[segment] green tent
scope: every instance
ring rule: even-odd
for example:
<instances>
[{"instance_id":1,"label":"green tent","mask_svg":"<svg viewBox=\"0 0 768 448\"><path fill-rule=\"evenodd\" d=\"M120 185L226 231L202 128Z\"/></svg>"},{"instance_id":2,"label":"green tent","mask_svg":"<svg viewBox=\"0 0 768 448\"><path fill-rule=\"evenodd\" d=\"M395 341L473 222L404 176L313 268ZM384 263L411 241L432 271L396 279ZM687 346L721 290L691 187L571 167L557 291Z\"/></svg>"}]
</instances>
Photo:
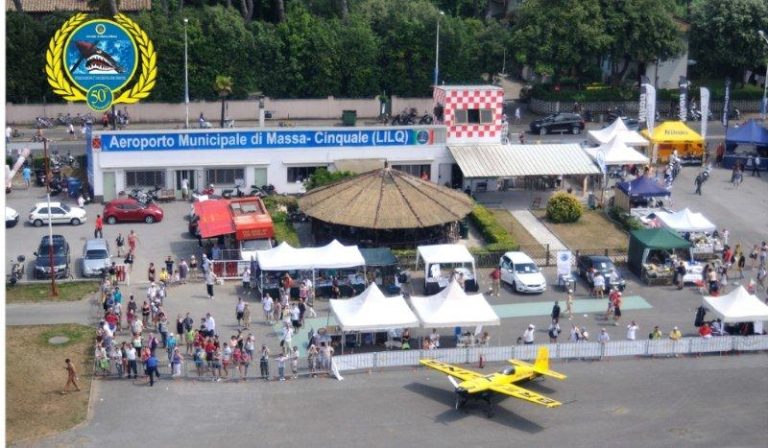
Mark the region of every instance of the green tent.
<instances>
[{"instance_id":1,"label":"green tent","mask_svg":"<svg viewBox=\"0 0 768 448\"><path fill-rule=\"evenodd\" d=\"M631 232L628 252L628 261L630 270L639 276L642 271L642 267L648 257L651 250L663 250L686 249L691 247L691 243L674 232L665 228L658 228L654 229L644 229L636 230Z\"/></svg>"}]
</instances>

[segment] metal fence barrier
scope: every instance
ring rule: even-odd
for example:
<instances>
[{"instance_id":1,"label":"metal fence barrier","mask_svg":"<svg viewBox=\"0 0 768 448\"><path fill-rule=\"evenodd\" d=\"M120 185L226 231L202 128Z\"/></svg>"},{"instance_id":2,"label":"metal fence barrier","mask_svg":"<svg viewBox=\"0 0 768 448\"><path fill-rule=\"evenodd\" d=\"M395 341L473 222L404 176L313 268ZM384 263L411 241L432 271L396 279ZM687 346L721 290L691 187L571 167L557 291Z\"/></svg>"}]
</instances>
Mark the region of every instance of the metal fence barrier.
<instances>
[{"instance_id":1,"label":"metal fence barrier","mask_svg":"<svg viewBox=\"0 0 768 448\"><path fill-rule=\"evenodd\" d=\"M541 346L549 348L550 360L596 360L619 357L639 357L692 355L696 356L709 353L727 354L733 352L768 351L768 335L755 336L725 336L706 339L697 337L685 338L675 341L669 339L628 341L592 342L457 348L430 350L398 350L333 356L332 369L340 373L390 368L397 368L418 366L421 358L436 358L443 362L455 364L478 364L482 355L485 362L501 362L511 359L534 361ZM164 349L158 348L156 353L159 360L160 381L170 379L204 381L213 381L217 378L206 362L201 376L193 360L186 356L181 366L180 375L174 377ZM334 371L323 370L318 358L315 371L311 370L306 355L299 358L297 377L321 376L334 377ZM109 369L104 369L94 360L94 377L119 379L116 361L110 360ZM261 378L260 361L256 358L250 362L245 376L246 380L257 380ZM278 361L271 357L268 364L270 380L278 380ZM224 381L240 379L240 373L236 365L230 363L228 376ZM143 365L139 360L138 367L139 381L147 381ZM287 380L293 377L290 361L286 361L284 375Z\"/></svg>"}]
</instances>

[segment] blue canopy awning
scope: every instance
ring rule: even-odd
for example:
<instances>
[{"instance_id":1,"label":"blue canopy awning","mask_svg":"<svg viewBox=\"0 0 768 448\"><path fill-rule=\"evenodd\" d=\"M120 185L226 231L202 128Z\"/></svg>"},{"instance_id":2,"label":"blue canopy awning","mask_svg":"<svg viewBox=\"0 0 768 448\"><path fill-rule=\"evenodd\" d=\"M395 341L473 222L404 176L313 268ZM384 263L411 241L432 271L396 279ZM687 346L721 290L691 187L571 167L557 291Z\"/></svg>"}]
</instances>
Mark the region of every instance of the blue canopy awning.
<instances>
[{"instance_id":1,"label":"blue canopy awning","mask_svg":"<svg viewBox=\"0 0 768 448\"><path fill-rule=\"evenodd\" d=\"M632 181L619 183L617 186L621 191L634 198L639 197L653 197L670 196L672 193L660 185L652 178L645 176L641 176Z\"/></svg>"},{"instance_id":2,"label":"blue canopy awning","mask_svg":"<svg viewBox=\"0 0 768 448\"><path fill-rule=\"evenodd\" d=\"M728 128L726 132L726 145L731 146L742 144L750 144L760 146L768 146L768 130L757 121L753 120L750 120L740 127Z\"/></svg>"}]
</instances>

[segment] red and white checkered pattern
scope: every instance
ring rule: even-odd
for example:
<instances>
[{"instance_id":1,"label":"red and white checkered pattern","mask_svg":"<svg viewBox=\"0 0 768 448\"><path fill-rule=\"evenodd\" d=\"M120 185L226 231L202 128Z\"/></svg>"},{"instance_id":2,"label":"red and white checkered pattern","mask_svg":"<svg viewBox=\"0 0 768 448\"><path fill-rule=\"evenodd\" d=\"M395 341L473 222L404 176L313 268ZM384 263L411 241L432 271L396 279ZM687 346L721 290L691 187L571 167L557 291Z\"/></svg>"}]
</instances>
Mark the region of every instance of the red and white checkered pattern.
<instances>
[{"instance_id":1,"label":"red and white checkered pattern","mask_svg":"<svg viewBox=\"0 0 768 448\"><path fill-rule=\"evenodd\" d=\"M435 104L444 104L444 123L447 127L448 140L467 142L478 141L499 141L501 136L504 92L499 88L489 88L481 86L455 87L444 88L441 86L434 89L433 97ZM493 123L477 124L464 124L458 125L454 123L455 111L465 109L491 109L493 113Z\"/></svg>"}]
</instances>

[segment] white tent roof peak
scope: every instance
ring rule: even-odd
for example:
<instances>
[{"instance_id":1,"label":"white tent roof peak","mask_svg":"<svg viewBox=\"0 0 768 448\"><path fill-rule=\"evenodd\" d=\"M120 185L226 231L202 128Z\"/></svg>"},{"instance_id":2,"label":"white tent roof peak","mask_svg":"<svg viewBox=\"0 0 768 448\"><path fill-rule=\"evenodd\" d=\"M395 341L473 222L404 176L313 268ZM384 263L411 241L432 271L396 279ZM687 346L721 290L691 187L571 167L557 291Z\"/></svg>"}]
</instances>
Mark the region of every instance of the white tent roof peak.
<instances>
[{"instance_id":1,"label":"white tent roof peak","mask_svg":"<svg viewBox=\"0 0 768 448\"><path fill-rule=\"evenodd\" d=\"M646 146L650 143L638 132L629 130L621 118L617 118L611 125L599 130L590 130L589 133L593 140L601 144L607 143L613 139L616 138L623 143L630 146Z\"/></svg>"},{"instance_id":2,"label":"white tent roof peak","mask_svg":"<svg viewBox=\"0 0 768 448\"><path fill-rule=\"evenodd\" d=\"M418 319L408 306L403 296L386 297L375 283L371 283L366 290L359 295L350 299L338 300L334 299L330 300L331 308L337 320L344 331L361 331L384 330L415 327L419 325Z\"/></svg>"},{"instance_id":3,"label":"white tent roof peak","mask_svg":"<svg viewBox=\"0 0 768 448\"><path fill-rule=\"evenodd\" d=\"M469 251L466 246L459 244L440 244L436 245L432 245L418 246L418 255L423 259L426 264L435 263L474 263L474 258Z\"/></svg>"},{"instance_id":4,"label":"white tent roof peak","mask_svg":"<svg viewBox=\"0 0 768 448\"><path fill-rule=\"evenodd\" d=\"M704 305L720 318L724 323L731 323L761 321L768 320L768 306L755 296L749 293L743 286L740 286L729 294L722 296L705 296L703 299Z\"/></svg>"},{"instance_id":5,"label":"white tent roof peak","mask_svg":"<svg viewBox=\"0 0 768 448\"><path fill-rule=\"evenodd\" d=\"M432 296L424 297L411 296L411 303L423 327L441 328L461 326L494 325L500 325L500 320L498 316L482 294L468 295L458 283L458 281L454 280L442 291Z\"/></svg>"},{"instance_id":6,"label":"white tent roof peak","mask_svg":"<svg viewBox=\"0 0 768 448\"><path fill-rule=\"evenodd\" d=\"M619 136L615 136L607 142L597 147L589 147L584 149L593 159L597 160L597 153L602 151L605 157L605 165L627 165L646 164L650 161L646 156L628 146Z\"/></svg>"},{"instance_id":7,"label":"white tent roof peak","mask_svg":"<svg viewBox=\"0 0 768 448\"><path fill-rule=\"evenodd\" d=\"M272 249L257 251L257 258L260 268L265 271L275 271L288 270L350 268L365 265L365 261L357 246L345 246L335 240L325 246L317 248L294 248L285 242Z\"/></svg>"},{"instance_id":8,"label":"white tent roof peak","mask_svg":"<svg viewBox=\"0 0 768 448\"><path fill-rule=\"evenodd\" d=\"M657 212L656 215L663 225L673 230L680 232L713 232L717 227L701 213L692 212L687 208L674 213L663 212Z\"/></svg>"}]
</instances>

